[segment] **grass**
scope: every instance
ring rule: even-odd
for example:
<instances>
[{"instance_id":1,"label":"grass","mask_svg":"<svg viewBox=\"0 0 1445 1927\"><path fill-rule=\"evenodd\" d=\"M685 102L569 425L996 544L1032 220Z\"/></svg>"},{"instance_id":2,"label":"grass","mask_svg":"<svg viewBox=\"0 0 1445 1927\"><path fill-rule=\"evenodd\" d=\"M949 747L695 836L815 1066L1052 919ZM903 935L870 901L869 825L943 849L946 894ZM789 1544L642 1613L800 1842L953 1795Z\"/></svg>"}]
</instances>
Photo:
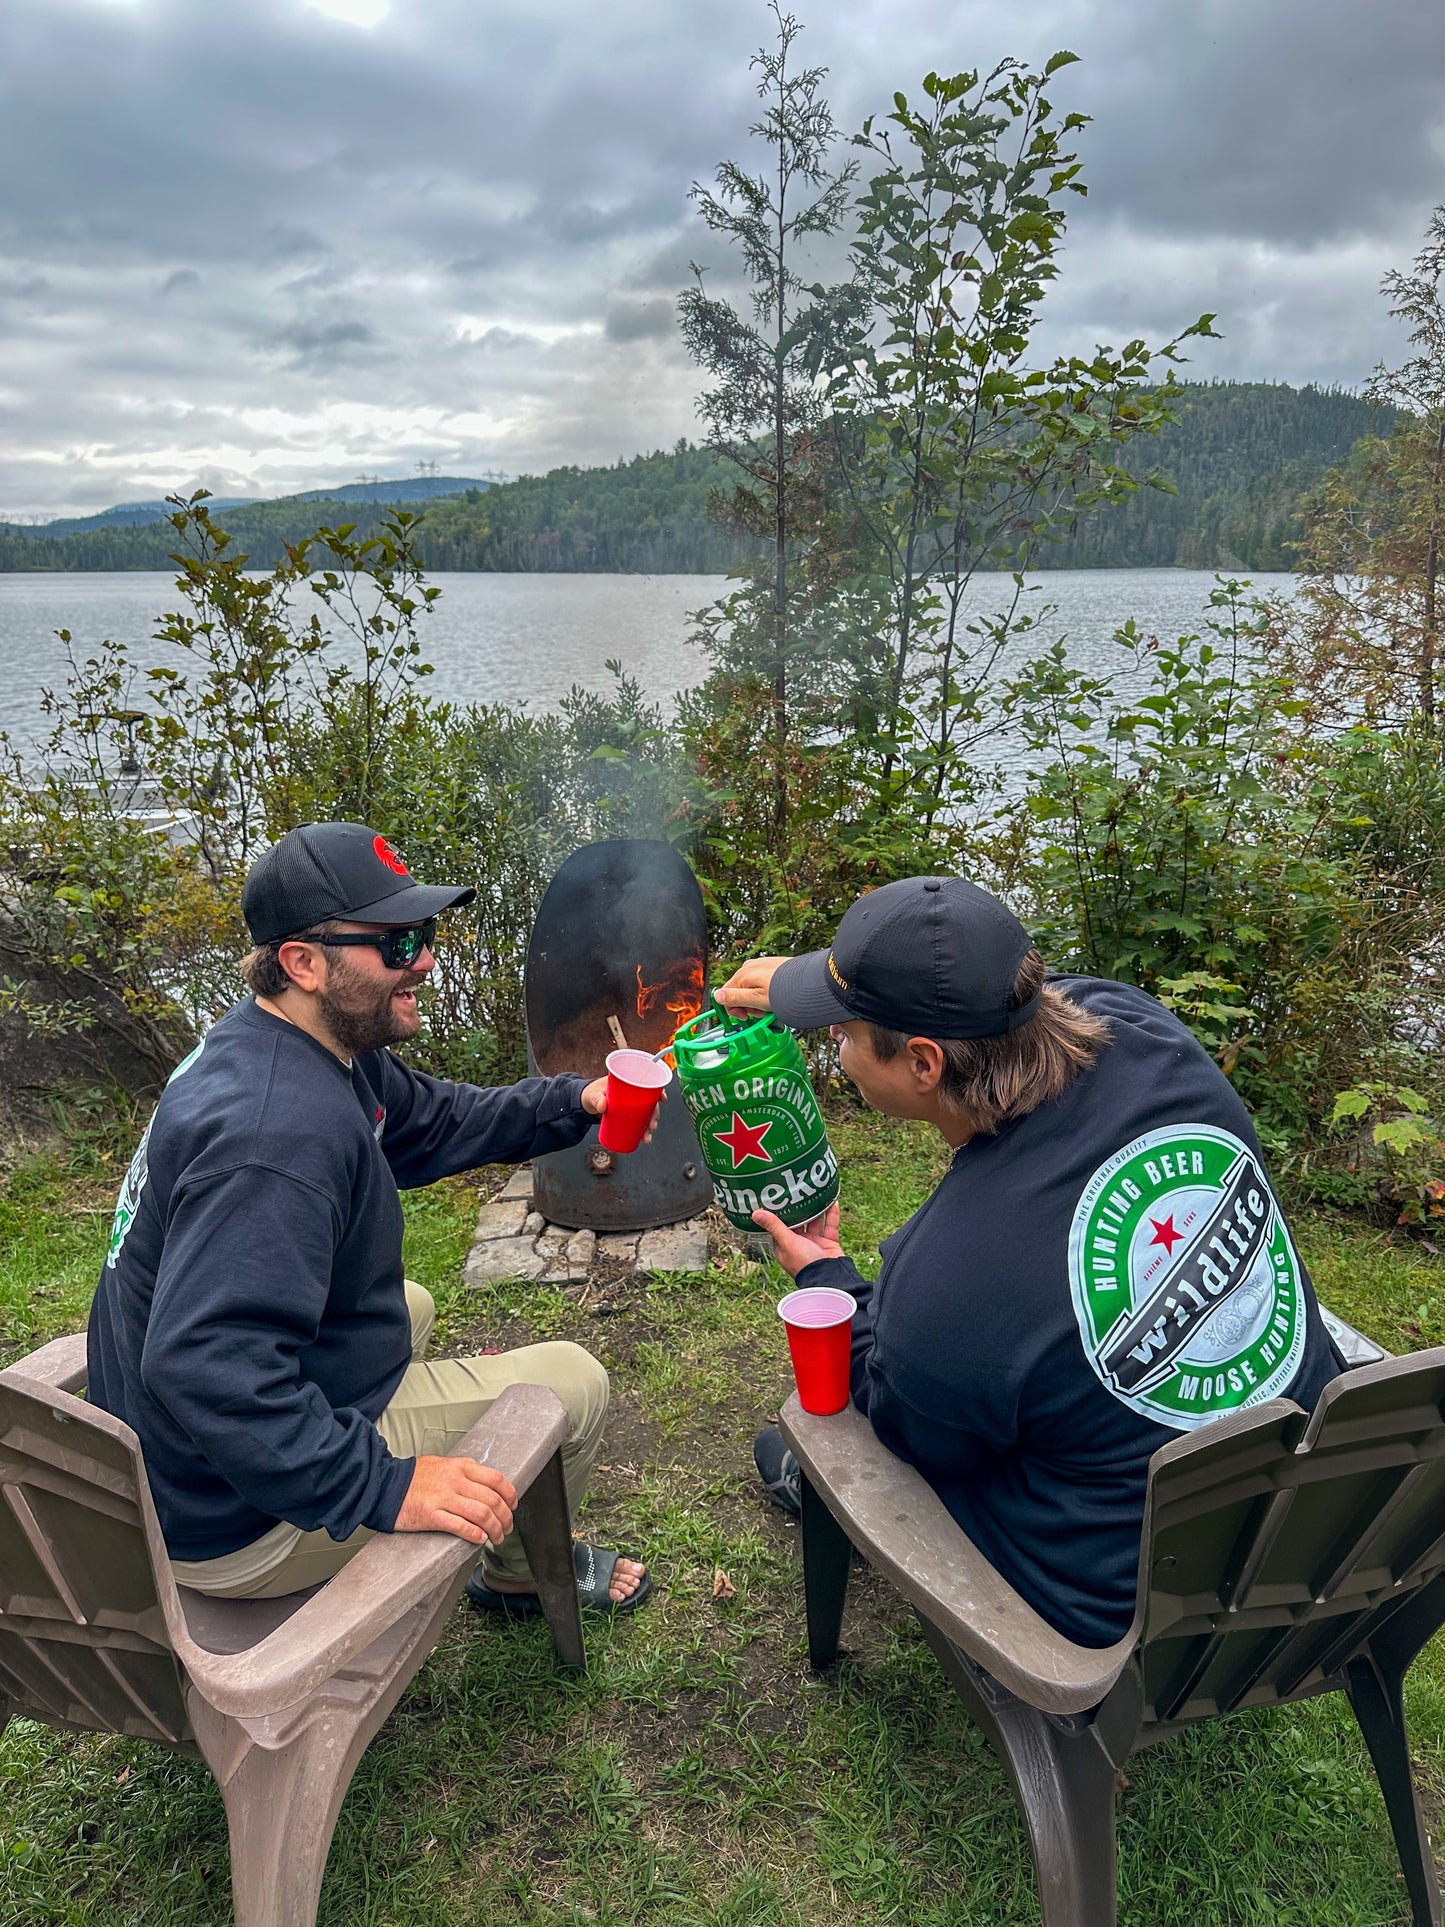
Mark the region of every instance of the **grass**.
<instances>
[{"instance_id":1,"label":"grass","mask_svg":"<svg viewBox=\"0 0 1445 1927\"><path fill-rule=\"evenodd\" d=\"M541 1626L495 1627L461 1611L362 1761L338 1824L319 1919L332 1927L578 1927L585 1922L673 1927L1030 1927L1039 1919L1025 1841L1004 1776L950 1694L901 1602L865 1570L854 1583L841 1666L825 1680L806 1671L796 1530L760 1500L751 1472L750 1437L788 1385L774 1274L731 1256L701 1276L618 1287L580 1305L534 1284L467 1290L459 1276L478 1197L474 1182L454 1181L408 1198L407 1268L438 1296L439 1343L455 1351L562 1334L584 1341L613 1372L614 1409L585 1523L591 1536L650 1556L658 1594L638 1617L588 1628L592 1668L583 1680L558 1674ZM1381 1801L1346 1707L1333 1699L1202 1727L1132 1760L1119 1812L1121 1919L1156 1927L1399 1927L1405 1908ZM0 1739L0 1927L217 1927L231 1920L225 1830L219 1798L204 1768L137 1742L65 1736L16 1720ZM126 1150L96 1137L73 1154L26 1165L0 1194L0 1295L6 1355L83 1320ZM1298 1239L1329 1303L1394 1350L1444 1339L1440 1260L1388 1233L1301 1215ZM834 1133L845 1169L845 1229L865 1261L936 1180L940 1160L925 1137L876 1120L845 1120ZM1445 1786L1445 1666L1438 1648L1424 1655L1410 1679L1410 1713L1427 1796ZM719 1570L735 1591L714 1599Z\"/></svg>"}]
</instances>

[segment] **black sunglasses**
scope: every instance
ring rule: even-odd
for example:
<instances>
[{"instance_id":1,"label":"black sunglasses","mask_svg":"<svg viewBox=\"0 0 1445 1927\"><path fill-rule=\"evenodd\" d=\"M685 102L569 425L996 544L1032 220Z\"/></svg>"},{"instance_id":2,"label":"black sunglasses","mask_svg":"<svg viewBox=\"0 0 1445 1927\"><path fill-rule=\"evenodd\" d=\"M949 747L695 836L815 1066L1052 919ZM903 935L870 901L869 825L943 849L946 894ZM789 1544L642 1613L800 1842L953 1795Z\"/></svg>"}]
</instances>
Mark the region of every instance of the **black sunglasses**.
<instances>
[{"instance_id":1,"label":"black sunglasses","mask_svg":"<svg viewBox=\"0 0 1445 1927\"><path fill-rule=\"evenodd\" d=\"M310 934L287 941L306 941L329 947L364 946L379 949L384 966L392 970L401 970L413 965L423 950L432 947L438 920L434 917L414 925L400 926L376 933Z\"/></svg>"}]
</instances>

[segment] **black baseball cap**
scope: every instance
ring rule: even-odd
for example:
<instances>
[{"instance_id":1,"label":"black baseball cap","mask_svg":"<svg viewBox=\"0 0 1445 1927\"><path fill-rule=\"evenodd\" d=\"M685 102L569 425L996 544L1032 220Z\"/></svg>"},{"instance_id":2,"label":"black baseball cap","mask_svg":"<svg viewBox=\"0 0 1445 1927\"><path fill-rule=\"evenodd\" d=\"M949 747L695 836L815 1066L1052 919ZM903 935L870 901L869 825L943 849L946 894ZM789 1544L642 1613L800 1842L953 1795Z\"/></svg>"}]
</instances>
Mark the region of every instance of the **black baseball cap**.
<instances>
[{"instance_id":1,"label":"black baseball cap","mask_svg":"<svg viewBox=\"0 0 1445 1927\"><path fill-rule=\"evenodd\" d=\"M805 1029L863 1019L910 1034L945 1040L999 1035L1026 1024L1038 1006L1038 994L1015 1007L1012 986L1020 963L1033 943L1027 931L1002 903L970 881L944 877L914 877L887 884L857 900L842 917L831 947L791 959L776 970L770 985L771 1010L791 1029Z\"/></svg>"},{"instance_id":2,"label":"black baseball cap","mask_svg":"<svg viewBox=\"0 0 1445 1927\"><path fill-rule=\"evenodd\" d=\"M445 910L474 900L474 888L418 885L385 837L356 822L306 824L287 833L251 866L243 886L241 908L254 943L273 943L310 929L324 920L339 919L399 926L421 922Z\"/></svg>"}]
</instances>

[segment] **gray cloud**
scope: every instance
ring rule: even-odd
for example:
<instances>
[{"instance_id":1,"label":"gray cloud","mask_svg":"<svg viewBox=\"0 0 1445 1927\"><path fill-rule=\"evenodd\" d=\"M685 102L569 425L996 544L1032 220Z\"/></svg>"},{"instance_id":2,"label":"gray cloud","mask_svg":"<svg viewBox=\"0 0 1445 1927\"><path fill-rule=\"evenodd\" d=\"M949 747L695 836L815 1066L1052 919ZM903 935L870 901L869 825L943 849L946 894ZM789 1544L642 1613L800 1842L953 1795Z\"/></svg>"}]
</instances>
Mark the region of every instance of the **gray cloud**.
<instances>
[{"instance_id":1,"label":"gray cloud","mask_svg":"<svg viewBox=\"0 0 1445 1927\"><path fill-rule=\"evenodd\" d=\"M611 460L692 432L696 379L677 341L673 303L695 257L727 286L730 267L685 198L724 156L744 157L756 105L747 61L770 25L763 6L721 10L698 0L618 0L606 10L558 0L395 0L372 28L336 17L348 0L257 0L222 17L187 0L8 0L0 15L0 223L0 513L89 508L214 477L227 493L293 488L434 458L457 470ZM1430 205L1445 197L1445 25L1422 0L1042 0L1023 10L999 0L835 0L809 22L802 53L827 66L839 124L851 129L925 74L1072 48L1084 58L1053 83L1056 102L1096 116L1080 140L1091 197L1079 210L1037 345L1044 354L1138 334L1164 338L1203 309L1218 309L1225 341L1197 347L1194 373L1355 383L1399 344L1376 290L1384 268L1410 259Z\"/></svg>"},{"instance_id":2,"label":"gray cloud","mask_svg":"<svg viewBox=\"0 0 1445 1927\"><path fill-rule=\"evenodd\" d=\"M604 325L607 340L620 343L667 338L674 333L677 324L673 300L663 297L654 299L618 298L611 303L607 311Z\"/></svg>"}]
</instances>

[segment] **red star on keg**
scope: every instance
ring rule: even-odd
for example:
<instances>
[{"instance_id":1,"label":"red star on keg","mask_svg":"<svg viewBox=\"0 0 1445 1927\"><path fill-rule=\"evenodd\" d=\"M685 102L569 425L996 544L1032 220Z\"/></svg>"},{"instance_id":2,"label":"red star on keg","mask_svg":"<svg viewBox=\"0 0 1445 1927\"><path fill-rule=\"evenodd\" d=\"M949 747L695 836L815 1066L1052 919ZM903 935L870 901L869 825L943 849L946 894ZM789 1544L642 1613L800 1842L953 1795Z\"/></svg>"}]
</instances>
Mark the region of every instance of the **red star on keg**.
<instances>
[{"instance_id":1,"label":"red star on keg","mask_svg":"<svg viewBox=\"0 0 1445 1927\"><path fill-rule=\"evenodd\" d=\"M770 1120L755 1127L749 1127L738 1112L732 1114L732 1129L726 1133L714 1133L718 1141L728 1146L732 1154L734 1171L750 1158L766 1163L771 1163L771 1157L764 1147L765 1137L772 1127Z\"/></svg>"},{"instance_id":2,"label":"red star on keg","mask_svg":"<svg viewBox=\"0 0 1445 1927\"><path fill-rule=\"evenodd\" d=\"M1173 1244L1183 1239L1184 1234L1176 1229L1172 1212L1164 1221L1149 1219L1156 1235L1150 1241L1150 1246L1163 1245L1168 1255L1172 1257Z\"/></svg>"}]
</instances>

